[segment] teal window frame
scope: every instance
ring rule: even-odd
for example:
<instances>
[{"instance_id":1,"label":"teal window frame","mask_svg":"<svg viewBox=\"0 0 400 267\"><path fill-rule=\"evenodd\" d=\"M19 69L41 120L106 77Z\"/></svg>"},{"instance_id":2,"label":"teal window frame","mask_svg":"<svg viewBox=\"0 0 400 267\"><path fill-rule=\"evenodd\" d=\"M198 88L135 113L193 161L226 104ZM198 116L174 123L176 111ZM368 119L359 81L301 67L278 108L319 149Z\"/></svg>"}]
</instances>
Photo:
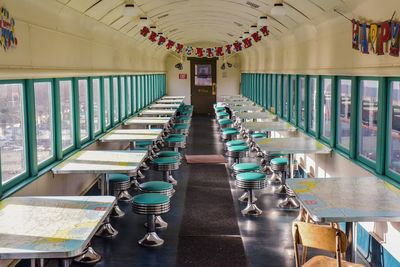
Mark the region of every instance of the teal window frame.
<instances>
[{"instance_id":1,"label":"teal window frame","mask_svg":"<svg viewBox=\"0 0 400 267\"><path fill-rule=\"evenodd\" d=\"M133 95L132 84L132 76L128 75L126 77L126 90L127 96L126 94L127 107L126 105L127 111L127 117L129 118L133 113L133 103L132 99ZM130 105L130 109L129 110L128 104ZM129 85L129 90L128 87L128 83ZM128 93L129 91L129 95Z\"/></svg>"},{"instance_id":2,"label":"teal window frame","mask_svg":"<svg viewBox=\"0 0 400 267\"><path fill-rule=\"evenodd\" d=\"M136 75L132 75L132 90L133 94L132 96L133 110L133 114L136 114L138 110L138 101L137 84L137 77Z\"/></svg>"},{"instance_id":3,"label":"teal window frame","mask_svg":"<svg viewBox=\"0 0 400 267\"><path fill-rule=\"evenodd\" d=\"M7 182L3 184L2 178L1 163L0 166L0 194L16 185L25 179L30 175L31 160L31 156L34 151L30 145L30 141L34 138L36 143L36 134L28 135L28 131L30 131L31 126L35 125L35 121L32 122L32 118L34 118L34 112L32 117L28 115L32 115L31 109L33 105L27 106L28 101L27 86L25 80L20 80L0 80L0 84L22 84L22 96L23 114L24 118L23 122L24 126L24 135L25 141L24 139L25 153L25 171L22 173L16 176Z\"/></svg>"},{"instance_id":4,"label":"teal window frame","mask_svg":"<svg viewBox=\"0 0 400 267\"><path fill-rule=\"evenodd\" d=\"M315 137L319 137L320 111L320 100L319 102L320 92L319 88L320 86L320 81L319 76L313 75L309 75L311 76L307 76L306 88L307 94L307 105L306 103L307 109L306 116L307 126L307 130L309 134ZM311 89L311 81L312 79L316 79L315 98L316 103L315 118L314 117L315 123L315 128L313 131L312 127L311 122L312 124L311 117L312 112Z\"/></svg>"},{"instance_id":5,"label":"teal window frame","mask_svg":"<svg viewBox=\"0 0 400 267\"><path fill-rule=\"evenodd\" d=\"M102 112L102 131L105 132L112 127L113 115L113 100L112 95L113 91L112 78L111 76L103 76L101 80L101 92ZM104 93L105 87L105 81L108 80L108 86L109 104L108 111L109 109L108 119L109 123L107 125L106 121L105 106L106 101L106 97Z\"/></svg>"},{"instance_id":6,"label":"teal window frame","mask_svg":"<svg viewBox=\"0 0 400 267\"><path fill-rule=\"evenodd\" d=\"M296 104L297 112L297 125L301 130L306 131L307 131L308 123L308 118L307 120L308 114L308 82L307 75L297 75L297 106ZM300 80L303 79L304 77L304 125L301 124L301 108L302 106L300 105L301 101L300 86L299 88L300 82Z\"/></svg>"},{"instance_id":7,"label":"teal window frame","mask_svg":"<svg viewBox=\"0 0 400 267\"><path fill-rule=\"evenodd\" d=\"M361 147L361 134L362 106L361 95L362 94L358 93L357 98L357 138L354 140L357 140L356 145L356 159L379 174L383 174L385 158L384 153L385 142L386 110L386 100L385 79L382 77L358 77L357 82L357 92L361 92L361 83L363 80L370 81L379 81L378 94L378 112L377 117L378 121L377 128L376 157L376 161L373 161L363 156L360 151Z\"/></svg>"},{"instance_id":8,"label":"teal window frame","mask_svg":"<svg viewBox=\"0 0 400 267\"><path fill-rule=\"evenodd\" d=\"M120 122L127 118L127 103L126 84L126 77L124 76L120 76L118 77L119 87L119 120ZM122 88L122 80L124 85Z\"/></svg>"},{"instance_id":9,"label":"teal window frame","mask_svg":"<svg viewBox=\"0 0 400 267\"><path fill-rule=\"evenodd\" d=\"M386 140L385 149L386 147L385 158L385 174L390 178L394 180L399 183L400 183L400 173L399 173L395 171L390 168L390 155L391 151L390 150L391 142L389 141L391 137L390 138L391 132L391 119L392 121L391 112L391 94L392 88L391 86L392 82L400 82L400 77L392 77L387 79L386 88L387 86L387 95L386 100L387 98L386 119L386 126L385 128L389 130L385 133Z\"/></svg>"},{"instance_id":10,"label":"teal window frame","mask_svg":"<svg viewBox=\"0 0 400 267\"><path fill-rule=\"evenodd\" d=\"M104 112L104 108L103 99L104 97L103 92L104 94L103 87L103 80L101 76L96 77L96 76L92 77L89 77L89 88L90 96L89 101L90 111L89 111L91 134L91 140L94 139L101 134L103 130ZM94 120L94 93L93 80L95 80L96 79L100 80L99 81L99 96L100 101L99 105L100 113L99 117L100 123L100 128L97 132L95 129Z\"/></svg>"},{"instance_id":11,"label":"teal window frame","mask_svg":"<svg viewBox=\"0 0 400 267\"><path fill-rule=\"evenodd\" d=\"M293 125L297 126L298 119L297 116L297 100L298 96L297 83L297 75L296 75L293 74L289 76L289 98L290 96L289 103L290 103L289 108L289 120ZM294 81L295 85L293 87L293 83ZM294 95L293 97L293 93L294 91ZM294 113L294 117L293 115Z\"/></svg>"},{"instance_id":12,"label":"teal window frame","mask_svg":"<svg viewBox=\"0 0 400 267\"><path fill-rule=\"evenodd\" d=\"M260 89L262 92L262 104L261 104L263 108L266 108L267 104L267 93L266 80L266 76L265 74L261 74L261 85Z\"/></svg>"},{"instance_id":13,"label":"teal window frame","mask_svg":"<svg viewBox=\"0 0 400 267\"><path fill-rule=\"evenodd\" d=\"M336 116L337 118L336 109L336 105L337 101L336 97L337 87L336 82L336 78L335 76L331 76L323 75L324 76L320 76L319 89L320 93L319 102L320 109L319 114L319 137L322 142L330 146L330 147L334 147L335 145L335 138L336 130L335 132L336 124ZM330 79L331 81L331 116L330 133L331 133L329 138L323 135L324 125L323 117L324 108L323 110L324 104L324 90L323 85L324 85L323 81L326 79Z\"/></svg>"},{"instance_id":14,"label":"teal window frame","mask_svg":"<svg viewBox=\"0 0 400 267\"><path fill-rule=\"evenodd\" d=\"M271 74L271 104L270 111L275 114L277 114L277 96L276 85L277 75L275 74Z\"/></svg>"},{"instance_id":15,"label":"teal window frame","mask_svg":"<svg viewBox=\"0 0 400 267\"><path fill-rule=\"evenodd\" d=\"M121 120L120 103L120 96L119 76L112 76L111 79L111 95L110 93L111 99L113 101L110 101L111 111L112 116L111 117L111 126L113 127L119 124L120 120ZM115 111L118 111L118 116L115 117ZM117 83L115 84L114 82L116 78ZM114 104L117 103L117 107L116 108ZM116 85L117 87L116 91L114 90L115 88ZM117 98L116 102L115 102L115 99L116 98Z\"/></svg>"},{"instance_id":16,"label":"teal window frame","mask_svg":"<svg viewBox=\"0 0 400 267\"><path fill-rule=\"evenodd\" d=\"M290 102L290 78L288 74L284 74L282 78L282 117L287 121L289 121L289 114L290 108L289 110ZM285 80L286 82L287 87L285 87ZM287 102L285 102L285 99L287 99Z\"/></svg>"},{"instance_id":17,"label":"teal window frame","mask_svg":"<svg viewBox=\"0 0 400 267\"><path fill-rule=\"evenodd\" d=\"M266 87L267 91L267 110L271 111L272 102L271 98L272 88L271 90L272 84L272 78L271 74L268 74L266 75L267 81Z\"/></svg>"},{"instance_id":18,"label":"teal window frame","mask_svg":"<svg viewBox=\"0 0 400 267\"><path fill-rule=\"evenodd\" d=\"M357 134L356 132L357 128L356 124L358 119L353 117L356 116L358 108L357 99L358 101L357 86L357 81L356 77L352 76L336 76L336 99L335 107L336 105L335 134L335 146L338 151L342 152L342 154L350 158L355 159L355 146L356 144L355 139ZM339 111L340 113L340 99L339 88L341 80L352 80L351 93L351 107L350 130L350 137L349 148L345 147L339 143L339 138L338 129L340 116Z\"/></svg>"},{"instance_id":19,"label":"teal window frame","mask_svg":"<svg viewBox=\"0 0 400 267\"><path fill-rule=\"evenodd\" d=\"M75 141L78 147L90 141L91 137L91 117L90 100L91 96L90 91L91 93L90 86L90 81L88 77L79 77L74 79L75 86L75 90L76 100L74 104L75 110L75 117L74 117L76 121L75 126ZM80 127L80 117L79 100L80 102L79 95L79 80L85 80L87 84L86 95L87 93L87 107L88 111L87 116L87 126L88 136L85 138L81 138Z\"/></svg>"},{"instance_id":20,"label":"teal window frame","mask_svg":"<svg viewBox=\"0 0 400 267\"><path fill-rule=\"evenodd\" d=\"M77 89L76 87L75 80L72 76L67 78L57 78L55 81L55 95L54 93L55 101L55 108L56 114L55 118L56 122L56 143L57 159L62 159L66 155L67 155L76 149L77 145L76 126L76 98L77 100L76 93ZM72 137L73 143L72 145L65 149L62 149L62 140L61 117L61 113L60 106L61 108L60 99L60 85L59 87L61 81L71 81L72 99L71 97L72 105L72 123L73 127L72 132L74 136Z\"/></svg>"},{"instance_id":21,"label":"teal window frame","mask_svg":"<svg viewBox=\"0 0 400 267\"><path fill-rule=\"evenodd\" d=\"M27 92L30 97L28 105L29 109L29 113L33 113L33 121L31 122L32 126L29 127L29 131L32 133L29 142L32 148L32 152L30 153L31 169L34 169L34 172L38 172L45 168L56 160L56 132L55 109L55 90L54 79L35 79L31 80L28 80ZM34 90L34 84L37 82L49 82L51 85L51 91L52 97L51 101L52 109L52 129L53 133L52 137L53 155L49 158L43 162L39 163L37 157L37 146L36 123L36 108Z\"/></svg>"}]
</instances>

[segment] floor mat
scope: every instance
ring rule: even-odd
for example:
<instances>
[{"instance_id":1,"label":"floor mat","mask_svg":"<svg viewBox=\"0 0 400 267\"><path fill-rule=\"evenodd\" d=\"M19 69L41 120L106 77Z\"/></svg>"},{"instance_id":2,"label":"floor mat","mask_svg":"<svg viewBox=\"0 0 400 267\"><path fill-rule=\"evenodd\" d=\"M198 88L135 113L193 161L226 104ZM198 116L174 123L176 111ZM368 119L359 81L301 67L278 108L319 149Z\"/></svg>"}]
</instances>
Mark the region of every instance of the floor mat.
<instances>
[{"instance_id":1,"label":"floor mat","mask_svg":"<svg viewBox=\"0 0 400 267\"><path fill-rule=\"evenodd\" d=\"M224 156L222 155L214 154L216 155L185 155L186 162L189 164L221 164L226 163L226 160Z\"/></svg>"}]
</instances>

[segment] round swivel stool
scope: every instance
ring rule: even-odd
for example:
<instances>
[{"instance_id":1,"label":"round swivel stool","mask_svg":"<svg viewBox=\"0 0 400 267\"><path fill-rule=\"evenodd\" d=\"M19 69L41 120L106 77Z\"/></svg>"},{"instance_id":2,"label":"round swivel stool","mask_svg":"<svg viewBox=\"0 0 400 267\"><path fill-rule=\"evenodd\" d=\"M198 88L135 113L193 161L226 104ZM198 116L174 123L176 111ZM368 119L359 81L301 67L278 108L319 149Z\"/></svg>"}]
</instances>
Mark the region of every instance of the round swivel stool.
<instances>
[{"instance_id":1,"label":"round swivel stool","mask_svg":"<svg viewBox=\"0 0 400 267\"><path fill-rule=\"evenodd\" d=\"M232 140L227 142L226 141L224 148L224 150L228 150L226 149L231 146L242 145L246 145L246 142L243 140Z\"/></svg>"},{"instance_id":2,"label":"round swivel stool","mask_svg":"<svg viewBox=\"0 0 400 267\"><path fill-rule=\"evenodd\" d=\"M118 201L130 202L132 199L132 197L127 190L130 188L131 184L131 180L129 176L125 174L120 174L116 173L118 174L109 174L108 177L108 182L111 190L112 190L114 197L115 195ZM126 214L120 208L117 203L113 209L110 216L113 217L122 217Z\"/></svg>"},{"instance_id":3,"label":"round swivel stool","mask_svg":"<svg viewBox=\"0 0 400 267\"><path fill-rule=\"evenodd\" d=\"M222 119L218 120L218 123L221 129L228 128L232 128L233 121L230 119Z\"/></svg>"},{"instance_id":4,"label":"round swivel stool","mask_svg":"<svg viewBox=\"0 0 400 267\"><path fill-rule=\"evenodd\" d=\"M216 118L218 119L229 118L229 114L227 112L221 111L223 112L217 112L216 114Z\"/></svg>"},{"instance_id":5,"label":"round swivel stool","mask_svg":"<svg viewBox=\"0 0 400 267\"><path fill-rule=\"evenodd\" d=\"M156 158L151 162L151 166L152 164L154 170L163 172L163 180L172 184L176 186L177 182L172 175L171 171L178 170L180 164L178 159L173 157L158 157L160 158Z\"/></svg>"},{"instance_id":6,"label":"round swivel stool","mask_svg":"<svg viewBox=\"0 0 400 267\"><path fill-rule=\"evenodd\" d=\"M237 175L241 173L248 172L258 172L261 170L261 166L259 164L255 163L239 163L234 165L233 166L233 170L232 174L235 179ZM238 199L238 200L243 202L247 202L248 198L248 193L246 190ZM256 197L253 197L253 201L257 201Z\"/></svg>"},{"instance_id":7,"label":"round swivel stool","mask_svg":"<svg viewBox=\"0 0 400 267\"><path fill-rule=\"evenodd\" d=\"M172 128L172 130L174 133L187 135L189 132L189 125L185 123L179 123L175 124Z\"/></svg>"},{"instance_id":8,"label":"round swivel stool","mask_svg":"<svg viewBox=\"0 0 400 267\"><path fill-rule=\"evenodd\" d=\"M231 146L227 148L227 156L233 160L233 164L237 164L240 163L240 158L241 158L245 157L249 149L250 148L246 145L239 145L235 146Z\"/></svg>"},{"instance_id":9,"label":"round swivel stool","mask_svg":"<svg viewBox=\"0 0 400 267\"><path fill-rule=\"evenodd\" d=\"M254 195L253 190L261 189L265 188L266 184L266 175L261 173L253 172L244 172L246 173L241 173L236 176L236 187L247 190L248 194L248 199L246 208L241 211L243 215L250 215L257 216L263 213L256 205L254 199Z\"/></svg>"},{"instance_id":10,"label":"round swivel stool","mask_svg":"<svg viewBox=\"0 0 400 267\"><path fill-rule=\"evenodd\" d=\"M268 179L268 183L272 188L274 193L278 194L282 194L286 193L284 183L286 180L287 171L288 165L288 159L279 157L278 158L274 158L270 160L270 167L273 173L273 175Z\"/></svg>"},{"instance_id":11,"label":"round swivel stool","mask_svg":"<svg viewBox=\"0 0 400 267\"><path fill-rule=\"evenodd\" d=\"M188 116L180 115L182 116L178 116L176 119L176 122L179 123L185 123L190 124L191 120L192 119Z\"/></svg>"},{"instance_id":12,"label":"round swivel stool","mask_svg":"<svg viewBox=\"0 0 400 267\"><path fill-rule=\"evenodd\" d=\"M173 148L175 152L176 150L178 153L179 149L180 148L185 148L186 139L184 135L176 134L171 134L166 138L164 140L166 147Z\"/></svg>"},{"instance_id":13,"label":"round swivel stool","mask_svg":"<svg viewBox=\"0 0 400 267\"><path fill-rule=\"evenodd\" d=\"M225 107L219 106L215 107L214 108L215 113L221 112L225 112L226 111Z\"/></svg>"},{"instance_id":14,"label":"round swivel stool","mask_svg":"<svg viewBox=\"0 0 400 267\"><path fill-rule=\"evenodd\" d=\"M161 181L151 181L140 184L139 189L141 192L146 193L156 193L165 195L171 198L175 191L173 188L173 185L167 182ZM166 229L168 225L168 223L164 221L161 217L161 216L157 215L155 218L155 222L156 226L157 229L162 230ZM145 223L146 228L147 227L147 223Z\"/></svg>"},{"instance_id":15,"label":"round swivel stool","mask_svg":"<svg viewBox=\"0 0 400 267\"><path fill-rule=\"evenodd\" d=\"M139 244L146 247L156 247L161 246L165 241L159 237L156 232L155 221L155 216L157 216L166 213L170 210L170 198L165 195L154 193L146 193L144 194L136 195L132 201L132 206L133 212L143 215L147 215L147 233L143 238L138 241L138 245Z\"/></svg>"},{"instance_id":16,"label":"round swivel stool","mask_svg":"<svg viewBox=\"0 0 400 267\"><path fill-rule=\"evenodd\" d=\"M156 152L156 157L163 158L173 157L179 160L181 160L182 156L181 156L180 152L172 151L161 151L157 153Z\"/></svg>"},{"instance_id":17,"label":"round swivel stool","mask_svg":"<svg viewBox=\"0 0 400 267\"><path fill-rule=\"evenodd\" d=\"M222 130L222 139L225 140L233 140L237 139L237 138L240 133L237 129L233 128L226 128Z\"/></svg>"}]
</instances>

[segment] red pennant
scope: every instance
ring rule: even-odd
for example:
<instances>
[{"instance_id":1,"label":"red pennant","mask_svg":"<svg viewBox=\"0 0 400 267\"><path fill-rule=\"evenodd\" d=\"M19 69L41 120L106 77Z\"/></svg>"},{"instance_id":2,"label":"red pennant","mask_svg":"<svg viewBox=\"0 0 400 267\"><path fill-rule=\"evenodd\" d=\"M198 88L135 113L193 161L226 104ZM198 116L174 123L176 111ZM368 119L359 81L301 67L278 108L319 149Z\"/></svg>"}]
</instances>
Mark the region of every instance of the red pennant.
<instances>
[{"instance_id":1,"label":"red pennant","mask_svg":"<svg viewBox=\"0 0 400 267\"><path fill-rule=\"evenodd\" d=\"M268 36L269 34L268 27L267 26L263 26L260 30L263 34L264 36Z\"/></svg>"},{"instance_id":2,"label":"red pennant","mask_svg":"<svg viewBox=\"0 0 400 267\"><path fill-rule=\"evenodd\" d=\"M391 29L390 25L388 21L384 22L380 25L380 32L377 49L377 55L384 55L384 44L388 42L391 36Z\"/></svg>"},{"instance_id":3,"label":"red pennant","mask_svg":"<svg viewBox=\"0 0 400 267\"><path fill-rule=\"evenodd\" d=\"M244 47L244 48L248 48L252 46L252 43L250 38L245 38L241 41L243 41Z\"/></svg>"},{"instance_id":4,"label":"red pennant","mask_svg":"<svg viewBox=\"0 0 400 267\"><path fill-rule=\"evenodd\" d=\"M203 51L203 49L201 48L196 48L196 55L199 57L203 57L204 56Z\"/></svg>"},{"instance_id":5,"label":"red pennant","mask_svg":"<svg viewBox=\"0 0 400 267\"><path fill-rule=\"evenodd\" d=\"M260 35L258 31L256 32L255 32L251 35L253 39L255 42L259 42L260 41L262 37Z\"/></svg>"},{"instance_id":6,"label":"red pennant","mask_svg":"<svg viewBox=\"0 0 400 267\"><path fill-rule=\"evenodd\" d=\"M182 44L177 43L176 46L176 52L179 54L182 52L183 46Z\"/></svg>"},{"instance_id":7,"label":"red pennant","mask_svg":"<svg viewBox=\"0 0 400 267\"><path fill-rule=\"evenodd\" d=\"M147 36L150 31L148 27L145 26L145 28L144 26L140 32L141 35L145 37Z\"/></svg>"},{"instance_id":8,"label":"red pennant","mask_svg":"<svg viewBox=\"0 0 400 267\"><path fill-rule=\"evenodd\" d=\"M359 22L354 20L352 20L352 45L353 49L358 50L359 50Z\"/></svg>"},{"instance_id":9,"label":"red pennant","mask_svg":"<svg viewBox=\"0 0 400 267\"><path fill-rule=\"evenodd\" d=\"M211 58L212 57L214 57L214 54L212 48L208 48L206 49L207 53L207 56Z\"/></svg>"},{"instance_id":10,"label":"red pennant","mask_svg":"<svg viewBox=\"0 0 400 267\"><path fill-rule=\"evenodd\" d=\"M156 33L153 31L152 31L149 36L149 40L153 42L156 42L157 40L157 33Z\"/></svg>"},{"instance_id":11,"label":"red pennant","mask_svg":"<svg viewBox=\"0 0 400 267\"><path fill-rule=\"evenodd\" d=\"M390 47L390 55L395 57L399 57L400 40L400 36L399 32L400 28L400 24L398 23L392 22L391 38Z\"/></svg>"},{"instance_id":12,"label":"red pennant","mask_svg":"<svg viewBox=\"0 0 400 267\"><path fill-rule=\"evenodd\" d=\"M166 42L166 38L163 36L159 36L158 43L159 46L164 44Z\"/></svg>"},{"instance_id":13,"label":"red pennant","mask_svg":"<svg viewBox=\"0 0 400 267\"><path fill-rule=\"evenodd\" d=\"M171 40L168 40L166 46L167 49L171 49L175 44L175 42Z\"/></svg>"},{"instance_id":14,"label":"red pennant","mask_svg":"<svg viewBox=\"0 0 400 267\"><path fill-rule=\"evenodd\" d=\"M231 44L227 44L226 46L225 44L225 49L227 50L225 50L227 54L231 54L232 52L232 45Z\"/></svg>"},{"instance_id":15,"label":"red pennant","mask_svg":"<svg viewBox=\"0 0 400 267\"><path fill-rule=\"evenodd\" d=\"M223 48L221 47L217 47L215 48L216 54L216 56L219 57L224 56Z\"/></svg>"},{"instance_id":16,"label":"red pennant","mask_svg":"<svg viewBox=\"0 0 400 267\"><path fill-rule=\"evenodd\" d=\"M238 52L242 50L242 43L241 43L237 41L233 44L235 50L237 51L235 52Z\"/></svg>"}]
</instances>

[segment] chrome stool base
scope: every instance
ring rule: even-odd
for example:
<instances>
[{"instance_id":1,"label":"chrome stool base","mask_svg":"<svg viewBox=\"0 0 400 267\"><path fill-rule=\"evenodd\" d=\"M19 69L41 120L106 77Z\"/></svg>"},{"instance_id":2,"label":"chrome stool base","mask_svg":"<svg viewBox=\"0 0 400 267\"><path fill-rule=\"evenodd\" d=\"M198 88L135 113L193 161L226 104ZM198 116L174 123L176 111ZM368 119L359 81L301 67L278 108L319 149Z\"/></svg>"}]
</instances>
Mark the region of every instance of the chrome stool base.
<instances>
[{"instance_id":1,"label":"chrome stool base","mask_svg":"<svg viewBox=\"0 0 400 267\"><path fill-rule=\"evenodd\" d=\"M98 230L95 235L99 237L110 238L111 238L115 237L118 233L118 231L114 228L112 226L109 222L104 222L106 223L102 224Z\"/></svg>"},{"instance_id":2,"label":"chrome stool base","mask_svg":"<svg viewBox=\"0 0 400 267\"><path fill-rule=\"evenodd\" d=\"M163 230L167 229L168 225L168 223L163 220L161 216L155 216L155 228L158 230ZM143 225L147 228L148 227L148 223L147 222Z\"/></svg>"},{"instance_id":3,"label":"chrome stool base","mask_svg":"<svg viewBox=\"0 0 400 267\"><path fill-rule=\"evenodd\" d=\"M301 206L300 205L298 201L295 197L291 196L288 196L287 198L281 201L278 205L279 208L284 209L297 209Z\"/></svg>"},{"instance_id":4,"label":"chrome stool base","mask_svg":"<svg viewBox=\"0 0 400 267\"><path fill-rule=\"evenodd\" d=\"M117 197L118 201L120 201L124 202L129 203L131 202L133 197L130 194L127 190L123 190L122 192L121 190Z\"/></svg>"},{"instance_id":5,"label":"chrome stool base","mask_svg":"<svg viewBox=\"0 0 400 267\"><path fill-rule=\"evenodd\" d=\"M246 190L238 199L239 201L244 202L248 202L249 194L248 190L247 192ZM257 200L257 199L254 195L253 197L253 202L254 204Z\"/></svg>"},{"instance_id":6,"label":"chrome stool base","mask_svg":"<svg viewBox=\"0 0 400 267\"><path fill-rule=\"evenodd\" d=\"M156 232L148 232L143 238L138 241L138 244L147 247L157 247L163 245L164 241L164 240L159 237Z\"/></svg>"},{"instance_id":7,"label":"chrome stool base","mask_svg":"<svg viewBox=\"0 0 400 267\"><path fill-rule=\"evenodd\" d=\"M73 261L77 263L84 264L93 264L98 262L102 259L101 255L96 252L91 246L89 246L85 249L84 253L74 258Z\"/></svg>"},{"instance_id":8,"label":"chrome stool base","mask_svg":"<svg viewBox=\"0 0 400 267\"><path fill-rule=\"evenodd\" d=\"M125 212L121 210L119 206L117 205L119 204L116 204L111 212L110 216L114 218L121 218L125 216Z\"/></svg>"},{"instance_id":9,"label":"chrome stool base","mask_svg":"<svg viewBox=\"0 0 400 267\"><path fill-rule=\"evenodd\" d=\"M262 214L262 211L255 205L257 204L252 203L250 204L248 204L245 209L244 208L241 212L243 215L258 216Z\"/></svg>"}]
</instances>

